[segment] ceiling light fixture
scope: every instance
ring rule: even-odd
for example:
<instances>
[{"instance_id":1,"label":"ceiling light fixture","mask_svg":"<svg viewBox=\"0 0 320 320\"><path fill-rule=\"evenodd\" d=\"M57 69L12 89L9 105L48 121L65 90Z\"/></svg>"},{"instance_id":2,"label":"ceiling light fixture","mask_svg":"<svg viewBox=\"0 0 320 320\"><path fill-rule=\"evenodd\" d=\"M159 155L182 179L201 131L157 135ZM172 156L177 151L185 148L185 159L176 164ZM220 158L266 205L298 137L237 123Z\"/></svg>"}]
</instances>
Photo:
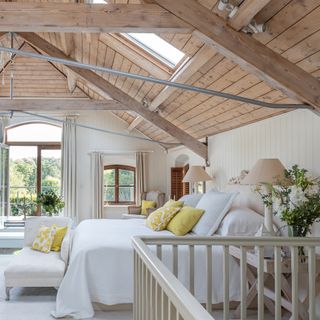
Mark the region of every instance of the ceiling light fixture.
<instances>
[{"instance_id":1,"label":"ceiling light fixture","mask_svg":"<svg viewBox=\"0 0 320 320\"><path fill-rule=\"evenodd\" d=\"M266 31L266 25L262 23L263 24L259 24L254 20L252 20L247 26L242 29L242 31L249 34L253 34L262 33Z\"/></svg>"}]
</instances>

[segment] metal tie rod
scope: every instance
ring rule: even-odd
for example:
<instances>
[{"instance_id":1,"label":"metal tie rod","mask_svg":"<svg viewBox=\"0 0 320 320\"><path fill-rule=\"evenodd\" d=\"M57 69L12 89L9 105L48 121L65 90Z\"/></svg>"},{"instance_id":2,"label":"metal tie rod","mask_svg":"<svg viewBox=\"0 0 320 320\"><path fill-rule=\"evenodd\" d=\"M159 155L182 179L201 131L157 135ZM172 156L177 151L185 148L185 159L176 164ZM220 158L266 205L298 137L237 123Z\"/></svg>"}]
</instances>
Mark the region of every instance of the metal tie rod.
<instances>
[{"instance_id":1,"label":"metal tie rod","mask_svg":"<svg viewBox=\"0 0 320 320\"><path fill-rule=\"evenodd\" d=\"M137 136L136 135L128 134L117 131L109 130L91 126L82 124L80 123L73 123L74 126L82 128L96 131L108 134L113 135L129 138L145 141L158 144L164 147L167 146L178 146L179 144L180 143L175 143L165 142L154 140L150 138ZM55 117L40 114L26 111L12 110L11 112L3 113L2 115L9 115L13 116L14 113L18 113L31 116L34 117L64 124L66 123L66 121ZM1 112L0 115L1 116Z\"/></svg>"},{"instance_id":2,"label":"metal tie rod","mask_svg":"<svg viewBox=\"0 0 320 320\"><path fill-rule=\"evenodd\" d=\"M61 64L75 67L85 69L93 70L101 72L113 74L124 77L131 78L154 83L168 86L189 91L193 91L198 93L225 98L263 107L275 109L313 109L313 107L309 105L305 104L279 104L269 103L262 101L248 98L227 93L220 92L195 86L187 85L182 83L172 82L155 78L132 73L125 72L105 67L95 66L97 65L86 64L75 61L53 57L46 55L39 54L35 53L27 52L21 50L0 46L0 51L12 53L21 56L40 59Z\"/></svg>"}]
</instances>

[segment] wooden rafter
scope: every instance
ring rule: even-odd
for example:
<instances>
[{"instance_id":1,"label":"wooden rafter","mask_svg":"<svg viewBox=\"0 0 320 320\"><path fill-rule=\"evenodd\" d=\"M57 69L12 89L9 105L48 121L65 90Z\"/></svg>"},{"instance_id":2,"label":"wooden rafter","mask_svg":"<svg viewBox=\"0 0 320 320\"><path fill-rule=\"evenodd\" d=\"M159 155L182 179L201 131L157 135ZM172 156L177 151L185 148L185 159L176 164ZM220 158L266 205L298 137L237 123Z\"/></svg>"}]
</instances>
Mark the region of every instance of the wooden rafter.
<instances>
[{"instance_id":1,"label":"wooden rafter","mask_svg":"<svg viewBox=\"0 0 320 320\"><path fill-rule=\"evenodd\" d=\"M240 30L244 27L247 26L256 15L259 12L269 3L272 1L270 0L245 0L241 5L235 16L231 19L230 18L229 23L236 31Z\"/></svg>"},{"instance_id":2,"label":"wooden rafter","mask_svg":"<svg viewBox=\"0 0 320 320\"><path fill-rule=\"evenodd\" d=\"M132 111L142 116L148 121L164 131L179 141L191 150L205 159L207 159L207 147L202 143L168 121L160 116L158 114L147 109L140 103L130 96L126 94L116 87L95 73L89 70L68 66L65 67L69 69L81 79L92 84L93 87L113 98L113 99L126 106L128 110ZM20 36L33 46L37 47L40 51L48 55L64 59L68 59L68 57L60 50L34 33L19 33Z\"/></svg>"},{"instance_id":3,"label":"wooden rafter","mask_svg":"<svg viewBox=\"0 0 320 320\"><path fill-rule=\"evenodd\" d=\"M122 111L129 109L122 104L116 101L112 100L89 100L85 98L79 99L13 99L6 99L0 98L0 111L59 111L90 110L99 110Z\"/></svg>"},{"instance_id":4,"label":"wooden rafter","mask_svg":"<svg viewBox=\"0 0 320 320\"><path fill-rule=\"evenodd\" d=\"M170 81L184 83L208 61L217 53L209 46L204 45L194 56L171 77ZM149 110L154 111L174 93L177 89L172 87L166 86L159 94L150 104ZM144 120L138 116L130 125L128 128L129 131L131 131Z\"/></svg>"},{"instance_id":5,"label":"wooden rafter","mask_svg":"<svg viewBox=\"0 0 320 320\"><path fill-rule=\"evenodd\" d=\"M158 4L191 25L197 30L193 33L212 46L225 56L236 63L249 72L254 74L266 82L273 87L280 90L290 97L311 105L320 111L320 82L314 77L253 38L246 34L236 31L229 27L225 21L194 0L154 0Z\"/></svg>"},{"instance_id":6,"label":"wooden rafter","mask_svg":"<svg viewBox=\"0 0 320 320\"><path fill-rule=\"evenodd\" d=\"M156 5L122 4L90 4L68 3L44 3L0 2L0 13L1 17L0 26L0 31L25 32L147 32L169 32L180 33L190 32L190 26Z\"/></svg>"}]
</instances>

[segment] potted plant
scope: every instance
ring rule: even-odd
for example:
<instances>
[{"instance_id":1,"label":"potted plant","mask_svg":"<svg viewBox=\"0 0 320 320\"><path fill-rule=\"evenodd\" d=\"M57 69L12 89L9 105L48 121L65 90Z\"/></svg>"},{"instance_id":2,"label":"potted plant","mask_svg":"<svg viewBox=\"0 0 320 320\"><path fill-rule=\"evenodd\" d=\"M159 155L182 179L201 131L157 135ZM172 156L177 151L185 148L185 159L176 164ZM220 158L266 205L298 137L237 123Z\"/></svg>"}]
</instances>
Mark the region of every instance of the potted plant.
<instances>
[{"instance_id":1,"label":"potted plant","mask_svg":"<svg viewBox=\"0 0 320 320\"><path fill-rule=\"evenodd\" d=\"M262 194L261 190L257 190L261 195L264 203L268 206L272 206L274 214L279 216L282 221L285 222L288 227L288 236L301 237L305 237L311 232L311 228L314 222L320 221L320 179L309 177L307 169L301 169L298 165L294 165L291 169L285 170L285 176L287 181L278 182L275 186L268 186L272 189L272 194ZM303 248L299 248L300 255L304 254Z\"/></svg>"},{"instance_id":2,"label":"potted plant","mask_svg":"<svg viewBox=\"0 0 320 320\"><path fill-rule=\"evenodd\" d=\"M48 190L39 194L37 198L36 203L41 206L44 211L45 211L46 215L51 216L59 214L62 209L63 209L65 204L64 203L60 197L52 190Z\"/></svg>"}]
</instances>

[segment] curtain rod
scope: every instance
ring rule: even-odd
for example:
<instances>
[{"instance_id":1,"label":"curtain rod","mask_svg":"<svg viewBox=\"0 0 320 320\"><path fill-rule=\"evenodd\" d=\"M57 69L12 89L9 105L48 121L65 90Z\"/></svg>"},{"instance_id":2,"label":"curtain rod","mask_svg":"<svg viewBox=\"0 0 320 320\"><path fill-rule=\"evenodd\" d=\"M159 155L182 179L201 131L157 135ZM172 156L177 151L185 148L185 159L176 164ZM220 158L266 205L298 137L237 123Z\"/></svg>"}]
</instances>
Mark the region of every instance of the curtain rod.
<instances>
[{"instance_id":1,"label":"curtain rod","mask_svg":"<svg viewBox=\"0 0 320 320\"><path fill-rule=\"evenodd\" d=\"M248 98L227 93L185 84L183 83L173 82L152 77L122 71L110 68L87 64L71 60L63 59L41 54L23 51L21 50L0 46L0 51L12 53L21 56L40 59L65 65L84 69L93 70L106 73L114 74L123 77L131 78L154 83L177 88L180 89L205 94L211 96L216 96L241 102L268 108L277 109L315 109L311 106L306 104L282 104L268 103L264 101Z\"/></svg>"}]
</instances>

